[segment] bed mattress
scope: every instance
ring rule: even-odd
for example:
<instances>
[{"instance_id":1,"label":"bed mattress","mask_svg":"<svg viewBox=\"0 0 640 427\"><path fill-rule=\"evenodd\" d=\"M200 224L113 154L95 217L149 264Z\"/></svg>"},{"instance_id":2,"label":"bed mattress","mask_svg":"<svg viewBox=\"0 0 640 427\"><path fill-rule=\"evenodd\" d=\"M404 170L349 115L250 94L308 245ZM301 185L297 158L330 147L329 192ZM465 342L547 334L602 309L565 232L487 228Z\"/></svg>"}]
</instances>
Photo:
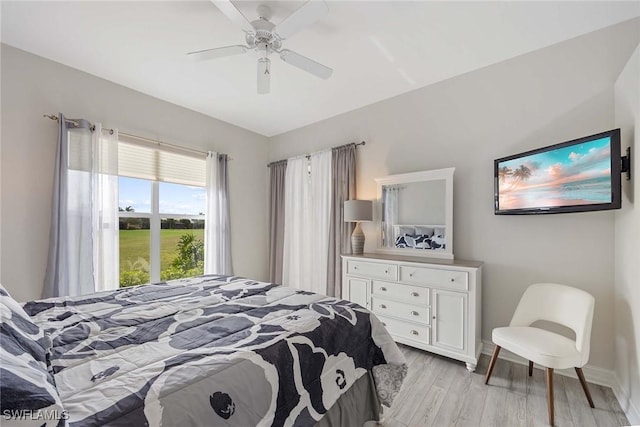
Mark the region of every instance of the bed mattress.
<instances>
[{"instance_id":1,"label":"bed mattress","mask_svg":"<svg viewBox=\"0 0 640 427\"><path fill-rule=\"evenodd\" d=\"M237 277L201 276L172 282L146 285L72 298L55 298L25 303L24 309L51 338L49 362L70 425L151 426L224 425L243 426L313 426L359 378L368 373L373 376L379 401L389 407L406 375L406 366L401 352L379 321L367 310L353 303L305 291Z\"/></svg>"}]
</instances>

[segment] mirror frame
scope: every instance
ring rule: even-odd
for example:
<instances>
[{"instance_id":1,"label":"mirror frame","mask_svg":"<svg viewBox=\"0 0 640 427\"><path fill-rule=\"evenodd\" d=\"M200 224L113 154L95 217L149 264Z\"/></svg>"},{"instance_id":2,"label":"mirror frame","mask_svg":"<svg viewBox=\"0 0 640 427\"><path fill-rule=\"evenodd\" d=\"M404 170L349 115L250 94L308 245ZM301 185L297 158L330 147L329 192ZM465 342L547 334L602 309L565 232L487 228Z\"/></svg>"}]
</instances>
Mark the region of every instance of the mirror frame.
<instances>
[{"instance_id":1,"label":"mirror frame","mask_svg":"<svg viewBox=\"0 0 640 427\"><path fill-rule=\"evenodd\" d=\"M375 215L374 220L376 225L377 241L377 245L376 252L388 254L418 256L432 258L437 258L454 259L453 248L453 177L455 168L449 168L393 175L374 179L377 185L377 197L375 201ZM382 189L383 185L391 185L430 181L445 180L445 224L446 229L445 238L445 250L430 250L407 248L391 248L383 246L382 237L382 227L381 223L382 215Z\"/></svg>"}]
</instances>

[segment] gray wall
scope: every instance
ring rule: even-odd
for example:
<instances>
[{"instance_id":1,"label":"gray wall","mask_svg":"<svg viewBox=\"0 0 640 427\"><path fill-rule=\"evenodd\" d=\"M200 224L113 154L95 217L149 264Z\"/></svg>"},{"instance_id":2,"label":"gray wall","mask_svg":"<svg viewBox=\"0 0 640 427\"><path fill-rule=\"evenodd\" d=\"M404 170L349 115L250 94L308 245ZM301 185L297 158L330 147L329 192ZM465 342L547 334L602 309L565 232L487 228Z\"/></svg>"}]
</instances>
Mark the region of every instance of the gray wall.
<instances>
[{"instance_id":1,"label":"gray wall","mask_svg":"<svg viewBox=\"0 0 640 427\"><path fill-rule=\"evenodd\" d=\"M550 281L576 286L592 293L597 301L592 339L593 343L590 365L613 370L614 212L603 212L542 216L494 216L493 211L493 159L609 129L614 126L614 82L638 42L638 19L602 30L538 51L430 86L271 138L269 158L275 160L353 141L367 140L367 146L358 148L358 199L375 199L375 177L456 166L454 185L454 251L456 258L484 261L482 336L490 340L492 328L507 324L523 291L530 283ZM367 238L365 251L373 251L375 243L372 224L362 224Z\"/></svg>"},{"instance_id":2,"label":"gray wall","mask_svg":"<svg viewBox=\"0 0 640 427\"><path fill-rule=\"evenodd\" d=\"M615 372L623 398L621 403L628 414L634 414L636 419L628 419L633 424L640 424L640 235L640 181L638 153L640 146L640 47L638 47L615 84L615 118L616 126L621 128L623 153L625 148L631 145L633 162L632 169L634 175L631 181L623 180L623 208L615 214L615 300L614 304L615 322Z\"/></svg>"},{"instance_id":3,"label":"gray wall","mask_svg":"<svg viewBox=\"0 0 640 427\"><path fill-rule=\"evenodd\" d=\"M99 78L8 46L1 44L2 121L1 196L1 282L17 300L40 298L45 269L49 236L53 169L58 125L41 115L62 112L68 117L82 117L125 132L204 150L215 150L232 156L229 169L232 227L232 248L235 274L267 280L266 208L266 185L257 185L264 182L267 162L267 138L229 124L143 94Z\"/></svg>"}]
</instances>

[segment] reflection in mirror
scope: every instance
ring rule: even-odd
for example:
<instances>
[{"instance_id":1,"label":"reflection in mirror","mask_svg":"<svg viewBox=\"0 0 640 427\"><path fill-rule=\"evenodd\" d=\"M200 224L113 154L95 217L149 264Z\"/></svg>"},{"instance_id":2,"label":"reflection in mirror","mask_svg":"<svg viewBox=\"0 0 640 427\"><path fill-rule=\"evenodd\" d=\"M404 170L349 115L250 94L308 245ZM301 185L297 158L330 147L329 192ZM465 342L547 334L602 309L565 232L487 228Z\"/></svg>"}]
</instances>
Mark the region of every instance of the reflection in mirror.
<instances>
[{"instance_id":1,"label":"reflection in mirror","mask_svg":"<svg viewBox=\"0 0 640 427\"><path fill-rule=\"evenodd\" d=\"M434 180L382 186L382 231L383 247L412 247L418 249L445 249L445 198L446 180Z\"/></svg>"},{"instance_id":2,"label":"reflection in mirror","mask_svg":"<svg viewBox=\"0 0 640 427\"><path fill-rule=\"evenodd\" d=\"M376 204L376 219L379 235L378 252L405 254L453 259L453 178L454 168L436 170L394 175L376 179L378 186L378 198Z\"/></svg>"}]
</instances>

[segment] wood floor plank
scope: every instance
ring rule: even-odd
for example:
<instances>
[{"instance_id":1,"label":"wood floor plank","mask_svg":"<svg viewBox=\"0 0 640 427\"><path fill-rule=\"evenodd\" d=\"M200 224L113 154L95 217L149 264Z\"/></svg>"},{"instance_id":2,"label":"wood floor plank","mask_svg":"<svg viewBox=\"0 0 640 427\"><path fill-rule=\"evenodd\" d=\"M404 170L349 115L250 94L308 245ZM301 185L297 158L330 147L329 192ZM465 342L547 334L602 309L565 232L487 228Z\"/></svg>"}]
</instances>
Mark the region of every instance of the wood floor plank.
<instances>
[{"instance_id":1,"label":"wood floor plank","mask_svg":"<svg viewBox=\"0 0 640 427\"><path fill-rule=\"evenodd\" d=\"M408 365L412 364L415 360L417 358L420 356L420 353L414 349L410 347L405 345L399 344L398 346L404 355L406 359Z\"/></svg>"},{"instance_id":2,"label":"wood floor plank","mask_svg":"<svg viewBox=\"0 0 640 427\"><path fill-rule=\"evenodd\" d=\"M537 426L548 426L548 408L546 394L546 388L543 370L538 369L534 369L532 377L527 377L526 417L527 421L526 424L528 427Z\"/></svg>"},{"instance_id":3,"label":"wood floor plank","mask_svg":"<svg viewBox=\"0 0 640 427\"><path fill-rule=\"evenodd\" d=\"M596 420L584 394L582 387L577 379L567 377L563 377L570 410L575 424L581 427L596 427L597 425Z\"/></svg>"},{"instance_id":4,"label":"wood floor plank","mask_svg":"<svg viewBox=\"0 0 640 427\"><path fill-rule=\"evenodd\" d=\"M521 396L526 397L527 391L528 371L528 367L510 362L506 362L509 368L509 390L510 392Z\"/></svg>"},{"instance_id":5,"label":"wood floor plank","mask_svg":"<svg viewBox=\"0 0 640 427\"><path fill-rule=\"evenodd\" d=\"M546 386L544 370L539 368L534 369L532 377L528 377L528 367L521 366L527 373L527 412L526 417L528 426L549 426L548 415L549 410L548 406ZM556 427L576 427L567 401L567 397L563 377L554 372L554 418Z\"/></svg>"},{"instance_id":6,"label":"wood floor plank","mask_svg":"<svg viewBox=\"0 0 640 427\"><path fill-rule=\"evenodd\" d=\"M416 417L416 413L424 410L424 405L423 401L429 396L436 395L441 387L438 383L434 388L434 383L438 380L440 376L445 375L455 366L448 360L439 356L431 355L425 352L426 356L422 358L422 363L416 366L416 372L420 377L415 381L415 385L410 389L405 401L400 403L399 412L391 414L404 424L411 425L412 418ZM439 383L445 384L448 388L449 382L449 377L439 379ZM434 401L433 405L437 404Z\"/></svg>"},{"instance_id":7,"label":"wood floor plank","mask_svg":"<svg viewBox=\"0 0 640 427\"><path fill-rule=\"evenodd\" d=\"M506 420L504 426L526 426L526 411L528 372L528 367L511 363L507 363L509 377L508 390L506 397L505 405L503 409Z\"/></svg>"},{"instance_id":8,"label":"wood floor plank","mask_svg":"<svg viewBox=\"0 0 640 427\"><path fill-rule=\"evenodd\" d=\"M506 420L506 422L502 424L498 424L498 426L504 426L523 427L527 425L527 397L513 393L507 393L504 409Z\"/></svg>"},{"instance_id":9,"label":"wood floor plank","mask_svg":"<svg viewBox=\"0 0 640 427\"><path fill-rule=\"evenodd\" d=\"M499 427L513 424L508 423L508 415L506 410L508 407L506 403L509 386L509 363L502 360L498 360L495 366L488 384L485 387L486 398L479 424L484 426ZM486 373L486 367L485 370L480 372Z\"/></svg>"},{"instance_id":10,"label":"wood floor plank","mask_svg":"<svg viewBox=\"0 0 640 427\"><path fill-rule=\"evenodd\" d=\"M471 376L471 383L469 388L465 391L462 403L462 408L454 425L455 427L478 426L478 420L481 416L484 408L487 396L486 390L485 379L483 373L487 371L488 366L485 360L480 359L476 371L472 373L466 372L465 375Z\"/></svg>"},{"instance_id":11,"label":"wood floor plank","mask_svg":"<svg viewBox=\"0 0 640 427\"><path fill-rule=\"evenodd\" d=\"M450 426L455 424L462 409L465 394L469 391L473 376L469 375L464 365L458 365L451 376L451 385L439 409L432 425L437 426Z\"/></svg>"},{"instance_id":12,"label":"wood floor plank","mask_svg":"<svg viewBox=\"0 0 640 427\"><path fill-rule=\"evenodd\" d=\"M395 418L402 423L409 424L415 413L420 407L420 403L433 384L438 373L449 366L450 361L446 361L442 358L419 350L414 350L420 353L409 368L409 374L415 379L404 392L401 399L397 399L398 403L397 407L392 407L391 416Z\"/></svg>"},{"instance_id":13,"label":"wood floor plank","mask_svg":"<svg viewBox=\"0 0 640 427\"><path fill-rule=\"evenodd\" d=\"M435 385L433 385L427 392L418 409L412 417L409 425L429 426L434 425L435 418L445 398L448 389Z\"/></svg>"},{"instance_id":14,"label":"wood floor plank","mask_svg":"<svg viewBox=\"0 0 640 427\"><path fill-rule=\"evenodd\" d=\"M527 401L531 395L532 402L528 403L538 408L536 414L530 414L528 418L531 420L527 425L548 425L548 409L546 385L544 376L545 371L544 368L534 368L532 377L528 377L528 367L523 365L512 363L512 369L516 371L523 372L527 380L527 387L534 392L532 395L527 392ZM554 400L554 418L556 427L576 427L569 406L563 377L554 372L553 378Z\"/></svg>"},{"instance_id":15,"label":"wood floor plank","mask_svg":"<svg viewBox=\"0 0 640 427\"><path fill-rule=\"evenodd\" d=\"M549 426L544 371L538 368L534 369L533 376L529 378L527 366L498 359L488 386L483 383L489 358L482 355L475 373L469 373L463 363L409 347L403 345L402 349L409 365L408 375L402 388L391 409L385 412L385 427L471 426L517 426ZM554 374L555 427L576 427L628 425L628 421L610 388L589 384L596 409L590 409L579 380Z\"/></svg>"},{"instance_id":16,"label":"wood floor plank","mask_svg":"<svg viewBox=\"0 0 640 427\"><path fill-rule=\"evenodd\" d=\"M455 375L459 368L458 364L451 363L442 357L435 361L434 367L437 369L437 374L430 389L426 393L418 408L409 422L409 425L413 425L426 426L433 425L436 416L452 383L451 378Z\"/></svg>"},{"instance_id":17,"label":"wood floor plank","mask_svg":"<svg viewBox=\"0 0 640 427\"><path fill-rule=\"evenodd\" d=\"M589 384L589 388L594 404L595 408L591 410L598 426L614 426L620 422L612 409L606 396L605 387L599 385Z\"/></svg>"},{"instance_id":18,"label":"wood floor plank","mask_svg":"<svg viewBox=\"0 0 640 427\"><path fill-rule=\"evenodd\" d=\"M377 427L381 425L385 427L410 427L405 424L401 422L394 418L385 418L385 419L381 424L370 426L373 427Z\"/></svg>"},{"instance_id":19,"label":"wood floor plank","mask_svg":"<svg viewBox=\"0 0 640 427\"><path fill-rule=\"evenodd\" d=\"M608 387L603 387L603 391L605 398L608 403L611 410L616 418L617 421L615 425L626 426L630 424L626 416L614 394L612 389Z\"/></svg>"},{"instance_id":20,"label":"wood floor plank","mask_svg":"<svg viewBox=\"0 0 640 427\"><path fill-rule=\"evenodd\" d=\"M575 423L571 412L566 391L564 379L565 377L556 373L554 376L554 399L556 426L565 427L574 427Z\"/></svg>"}]
</instances>

